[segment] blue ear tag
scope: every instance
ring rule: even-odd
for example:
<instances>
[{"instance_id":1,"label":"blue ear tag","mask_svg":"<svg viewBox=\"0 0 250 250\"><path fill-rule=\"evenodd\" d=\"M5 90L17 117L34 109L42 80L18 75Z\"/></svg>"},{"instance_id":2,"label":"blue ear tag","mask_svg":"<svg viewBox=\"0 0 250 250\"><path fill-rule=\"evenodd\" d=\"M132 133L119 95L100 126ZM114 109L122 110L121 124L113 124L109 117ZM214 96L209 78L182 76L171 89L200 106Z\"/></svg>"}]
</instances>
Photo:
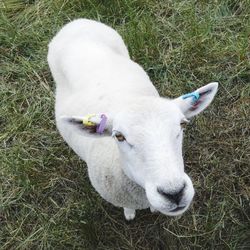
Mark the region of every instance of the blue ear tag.
<instances>
[{"instance_id":1,"label":"blue ear tag","mask_svg":"<svg viewBox=\"0 0 250 250\"><path fill-rule=\"evenodd\" d=\"M199 92L195 92L195 91L191 93L188 93L182 96L182 99L186 99L190 97L192 97L192 102L195 103L197 102L200 97L200 96Z\"/></svg>"}]
</instances>

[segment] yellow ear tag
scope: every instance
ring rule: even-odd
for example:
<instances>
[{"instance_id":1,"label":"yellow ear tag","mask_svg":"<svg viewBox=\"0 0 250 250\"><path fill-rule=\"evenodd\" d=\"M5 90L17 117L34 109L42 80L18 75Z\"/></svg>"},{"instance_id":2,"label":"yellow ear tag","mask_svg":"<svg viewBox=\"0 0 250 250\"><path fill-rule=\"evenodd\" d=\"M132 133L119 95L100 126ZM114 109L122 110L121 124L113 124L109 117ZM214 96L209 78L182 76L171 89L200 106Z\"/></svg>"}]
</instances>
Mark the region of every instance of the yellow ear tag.
<instances>
[{"instance_id":1,"label":"yellow ear tag","mask_svg":"<svg viewBox=\"0 0 250 250\"><path fill-rule=\"evenodd\" d=\"M97 115L94 114L89 114L85 116L84 115L82 122L84 126L95 126L96 124L90 121L90 117L91 118Z\"/></svg>"}]
</instances>

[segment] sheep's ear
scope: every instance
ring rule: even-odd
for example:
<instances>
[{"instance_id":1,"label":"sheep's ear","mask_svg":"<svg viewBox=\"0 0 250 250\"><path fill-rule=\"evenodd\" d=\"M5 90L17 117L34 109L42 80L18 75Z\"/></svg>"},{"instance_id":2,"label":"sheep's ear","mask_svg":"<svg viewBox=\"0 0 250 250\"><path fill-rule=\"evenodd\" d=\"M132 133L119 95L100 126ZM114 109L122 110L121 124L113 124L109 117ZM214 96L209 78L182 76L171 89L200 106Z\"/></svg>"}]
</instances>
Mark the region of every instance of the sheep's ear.
<instances>
[{"instance_id":1,"label":"sheep's ear","mask_svg":"<svg viewBox=\"0 0 250 250\"><path fill-rule=\"evenodd\" d=\"M89 114L91 115L79 116L64 116L60 117L61 120L70 124L78 129L82 131L88 132L94 134L103 134L108 132L110 135L110 126L111 128L110 119L104 114Z\"/></svg>"},{"instance_id":2,"label":"sheep's ear","mask_svg":"<svg viewBox=\"0 0 250 250\"><path fill-rule=\"evenodd\" d=\"M186 117L186 118L190 118L198 114L208 107L208 106L212 101L217 91L218 87L218 83L216 82L212 82L194 91L194 92L183 95L173 101L180 107L180 108L183 113Z\"/></svg>"}]
</instances>

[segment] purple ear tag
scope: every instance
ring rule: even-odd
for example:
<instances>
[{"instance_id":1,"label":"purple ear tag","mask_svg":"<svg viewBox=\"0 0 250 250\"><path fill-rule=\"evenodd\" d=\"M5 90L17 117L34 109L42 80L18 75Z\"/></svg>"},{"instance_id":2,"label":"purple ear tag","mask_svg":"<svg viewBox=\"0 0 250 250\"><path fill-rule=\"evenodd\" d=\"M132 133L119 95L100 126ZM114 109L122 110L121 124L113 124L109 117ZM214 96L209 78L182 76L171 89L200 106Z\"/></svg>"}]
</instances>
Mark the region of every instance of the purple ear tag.
<instances>
[{"instance_id":1,"label":"purple ear tag","mask_svg":"<svg viewBox=\"0 0 250 250\"><path fill-rule=\"evenodd\" d=\"M105 114L102 114L101 117L101 121L97 127L96 130L97 133L102 134L103 134L104 131L106 126L107 120L107 118Z\"/></svg>"}]
</instances>

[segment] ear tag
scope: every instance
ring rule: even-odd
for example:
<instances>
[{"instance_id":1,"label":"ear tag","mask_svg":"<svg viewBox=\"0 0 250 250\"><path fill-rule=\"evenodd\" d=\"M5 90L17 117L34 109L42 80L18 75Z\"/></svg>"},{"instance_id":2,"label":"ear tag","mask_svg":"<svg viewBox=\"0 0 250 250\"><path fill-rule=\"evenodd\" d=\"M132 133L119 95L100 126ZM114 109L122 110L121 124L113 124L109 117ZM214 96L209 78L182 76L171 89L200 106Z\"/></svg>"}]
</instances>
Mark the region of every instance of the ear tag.
<instances>
[{"instance_id":1,"label":"ear tag","mask_svg":"<svg viewBox=\"0 0 250 250\"><path fill-rule=\"evenodd\" d=\"M190 97L192 97L192 102L195 103L199 100L200 96L201 95L197 92L195 91L191 93L188 93L182 96L182 99L186 99Z\"/></svg>"},{"instance_id":2,"label":"ear tag","mask_svg":"<svg viewBox=\"0 0 250 250\"><path fill-rule=\"evenodd\" d=\"M106 126L107 120L107 116L104 114L101 115L101 120L99 124L96 129L96 132L100 134L103 134L104 131Z\"/></svg>"},{"instance_id":3,"label":"ear tag","mask_svg":"<svg viewBox=\"0 0 250 250\"><path fill-rule=\"evenodd\" d=\"M97 115L93 114L89 114L85 116L84 115L82 122L84 126L86 126L91 127L97 125L89 120L91 119L91 118Z\"/></svg>"}]
</instances>

